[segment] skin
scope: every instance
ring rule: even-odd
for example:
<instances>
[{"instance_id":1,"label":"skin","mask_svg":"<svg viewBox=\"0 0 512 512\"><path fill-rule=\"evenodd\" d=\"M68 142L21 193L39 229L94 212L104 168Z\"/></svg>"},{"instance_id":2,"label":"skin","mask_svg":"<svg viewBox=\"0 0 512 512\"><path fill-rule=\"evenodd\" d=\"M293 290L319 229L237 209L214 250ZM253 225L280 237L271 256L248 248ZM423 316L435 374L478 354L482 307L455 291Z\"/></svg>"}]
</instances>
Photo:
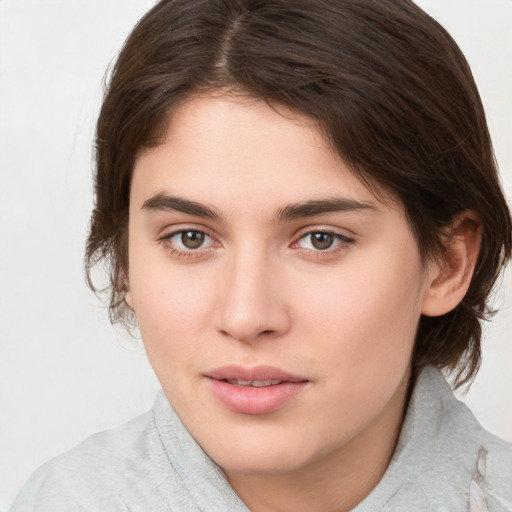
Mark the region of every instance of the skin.
<instances>
[{"instance_id":1,"label":"skin","mask_svg":"<svg viewBox=\"0 0 512 512\"><path fill-rule=\"evenodd\" d=\"M448 307L435 264L424 264L400 203L388 194L384 202L376 199L331 149L314 122L282 107L278 112L261 101L219 95L194 97L173 113L165 141L157 147L142 151L136 161L131 188L129 224L129 262L127 302L135 312L148 356L166 394L187 429L225 473L232 486L252 511L338 511L351 509L375 487L389 463L403 419L415 333L422 310L439 315ZM205 374L228 363L242 366L271 365L308 380L303 390L275 412L255 416L231 411L213 395ZM319 213L298 211L288 216L291 204L336 198L356 202L365 207ZM312 243L311 232L334 232L332 247L319 251ZM196 249L183 246L180 229L207 234ZM209 211L191 210L188 203L167 200L168 196L198 203Z\"/></svg>"}]
</instances>

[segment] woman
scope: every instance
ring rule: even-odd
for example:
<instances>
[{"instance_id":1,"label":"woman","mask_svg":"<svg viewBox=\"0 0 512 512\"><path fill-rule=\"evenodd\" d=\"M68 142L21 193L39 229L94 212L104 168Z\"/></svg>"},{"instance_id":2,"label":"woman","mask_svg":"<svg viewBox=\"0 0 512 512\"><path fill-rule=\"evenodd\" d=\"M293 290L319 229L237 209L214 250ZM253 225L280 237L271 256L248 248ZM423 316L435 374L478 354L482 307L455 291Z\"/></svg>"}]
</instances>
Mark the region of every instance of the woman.
<instances>
[{"instance_id":1,"label":"woman","mask_svg":"<svg viewBox=\"0 0 512 512\"><path fill-rule=\"evenodd\" d=\"M136 322L162 390L152 411L119 429L96 436L40 469L26 486L11 510L493 510L512 509L512 447L483 430L468 410L455 400L439 369L451 371L458 386L472 381L480 362L481 320L488 315L488 296L511 251L511 216L500 188L480 99L463 55L447 33L410 1L209 1L173 0L159 2L135 27L117 61L97 125L96 201L87 248L88 271L101 259L111 263L110 311L113 321Z\"/></svg>"}]
</instances>

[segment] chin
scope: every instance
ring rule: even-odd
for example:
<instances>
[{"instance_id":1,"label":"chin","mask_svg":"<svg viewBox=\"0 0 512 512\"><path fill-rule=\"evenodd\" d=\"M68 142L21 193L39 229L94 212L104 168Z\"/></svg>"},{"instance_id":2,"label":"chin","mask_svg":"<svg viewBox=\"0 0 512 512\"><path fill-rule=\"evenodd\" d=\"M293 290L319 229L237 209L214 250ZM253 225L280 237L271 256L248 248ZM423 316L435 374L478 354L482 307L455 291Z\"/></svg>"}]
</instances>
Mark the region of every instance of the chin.
<instances>
[{"instance_id":1,"label":"chin","mask_svg":"<svg viewBox=\"0 0 512 512\"><path fill-rule=\"evenodd\" d=\"M258 442L254 440L250 443L245 442L242 449L239 443L232 442L231 446L215 446L214 450L207 451L211 458L226 472L257 475L264 475L290 473L297 471L313 462L319 455L304 449L305 442L300 444L283 442L283 437L273 443L268 439Z\"/></svg>"},{"instance_id":2,"label":"chin","mask_svg":"<svg viewBox=\"0 0 512 512\"><path fill-rule=\"evenodd\" d=\"M268 454L259 454L257 457L250 459L248 455L228 457L224 456L222 461L217 461L217 463L225 472L230 473L259 476L285 474L292 473L299 470L307 465L307 460L297 458L296 454L290 457L288 457L280 452L274 453Z\"/></svg>"}]
</instances>

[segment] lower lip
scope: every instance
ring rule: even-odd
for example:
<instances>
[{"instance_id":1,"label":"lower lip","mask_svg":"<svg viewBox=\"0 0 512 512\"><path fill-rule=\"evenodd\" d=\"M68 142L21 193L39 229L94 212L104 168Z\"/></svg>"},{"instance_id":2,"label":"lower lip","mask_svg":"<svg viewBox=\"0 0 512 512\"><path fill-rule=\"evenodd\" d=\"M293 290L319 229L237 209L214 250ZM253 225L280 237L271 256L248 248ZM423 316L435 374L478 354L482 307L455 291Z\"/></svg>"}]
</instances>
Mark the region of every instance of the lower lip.
<instances>
[{"instance_id":1,"label":"lower lip","mask_svg":"<svg viewBox=\"0 0 512 512\"><path fill-rule=\"evenodd\" d=\"M209 379L209 384L214 395L230 410L239 413L255 415L267 414L275 411L279 409L303 390L307 386L307 381L297 382L285 382L271 386L260 387L238 386L221 380Z\"/></svg>"}]
</instances>

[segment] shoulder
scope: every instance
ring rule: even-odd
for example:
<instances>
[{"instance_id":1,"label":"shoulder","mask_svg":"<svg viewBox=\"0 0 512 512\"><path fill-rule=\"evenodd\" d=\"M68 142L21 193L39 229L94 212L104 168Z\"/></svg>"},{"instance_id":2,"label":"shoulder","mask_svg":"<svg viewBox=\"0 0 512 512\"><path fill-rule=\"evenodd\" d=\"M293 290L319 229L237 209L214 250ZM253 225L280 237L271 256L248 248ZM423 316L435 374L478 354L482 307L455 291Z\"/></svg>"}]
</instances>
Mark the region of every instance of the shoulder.
<instances>
[{"instance_id":1,"label":"shoulder","mask_svg":"<svg viewBox=\"0 0 512 512\"><path fill-rule=\"evenodd\" d=\"M512 444L487 431L478 421L470 409L463 403L447 393L448 397L444 402L448 410L444 428L445 447L449 442L453 446L454 458L460 466L466 468L470 478L469 493L469 511L512 512Z\"/></svg>"},{"instance_id":2,"label":"shoulder","mask_svg":"<svg viewBox=\"0 0 512 512\"><path fill-rule=\"evenodd\" d=\"M152 412L150 411L115 429L98 433L90 437L73 449L51 460L39 468L26 483L11 508L11 512L46 511L59 512L108 510L113 512L130 510L122 497L125 490L140 487L158 485L158 482L148 482L159 475L155 468L165 469L168 465L155 425Z\"/></svg>"},{"instance_id":3,"label":"shoulder","mask_svg":"<svg viewBox=\"0 0 512 512\"><path fill-rule=\"evenodd\" d=\"M441 373L433 368L426 368L420 378L411 404L415 434L411 444L414 448L415 458L424 462L424 471L416 476L424 493L430 496L434 503L441 504L451 495L454 504L467 506L469 510L479 510L493 512L512 511L512 444L492 434L483 428L467 406L455 398L452 390Z\"/></svg>"},{"instance_id":4,"label":"shoulder","mask_svg":"<svg viewBox=\"0 0 512 512\"><path fill-rule=\"evenodd\" d=\"M368 497L356 508L353 512L373 512L406 510L410 512L450 512L455 511L480 512L512 512L512 445L488 432L481 426L467 406L456 399L451 388L441 372L428 366L423 370L416 383L409 403L394 455L381 481Z\"/></svg>"},{"instance_id":5,"label":"shoulder","mask_svg":"<svg viewBox=\"0 0 512 512\"><path fill-rule=\"evenodd\" d=\"M205 510L213 512L236 511L247 512L247 508L232 489L221 471L195 441L180 420L162 391L160 390L151 411L116 429L95 434L74 449L46 463L28 480L9 512L178 512L191 512Z\"/></svg>"}]
</instances>

